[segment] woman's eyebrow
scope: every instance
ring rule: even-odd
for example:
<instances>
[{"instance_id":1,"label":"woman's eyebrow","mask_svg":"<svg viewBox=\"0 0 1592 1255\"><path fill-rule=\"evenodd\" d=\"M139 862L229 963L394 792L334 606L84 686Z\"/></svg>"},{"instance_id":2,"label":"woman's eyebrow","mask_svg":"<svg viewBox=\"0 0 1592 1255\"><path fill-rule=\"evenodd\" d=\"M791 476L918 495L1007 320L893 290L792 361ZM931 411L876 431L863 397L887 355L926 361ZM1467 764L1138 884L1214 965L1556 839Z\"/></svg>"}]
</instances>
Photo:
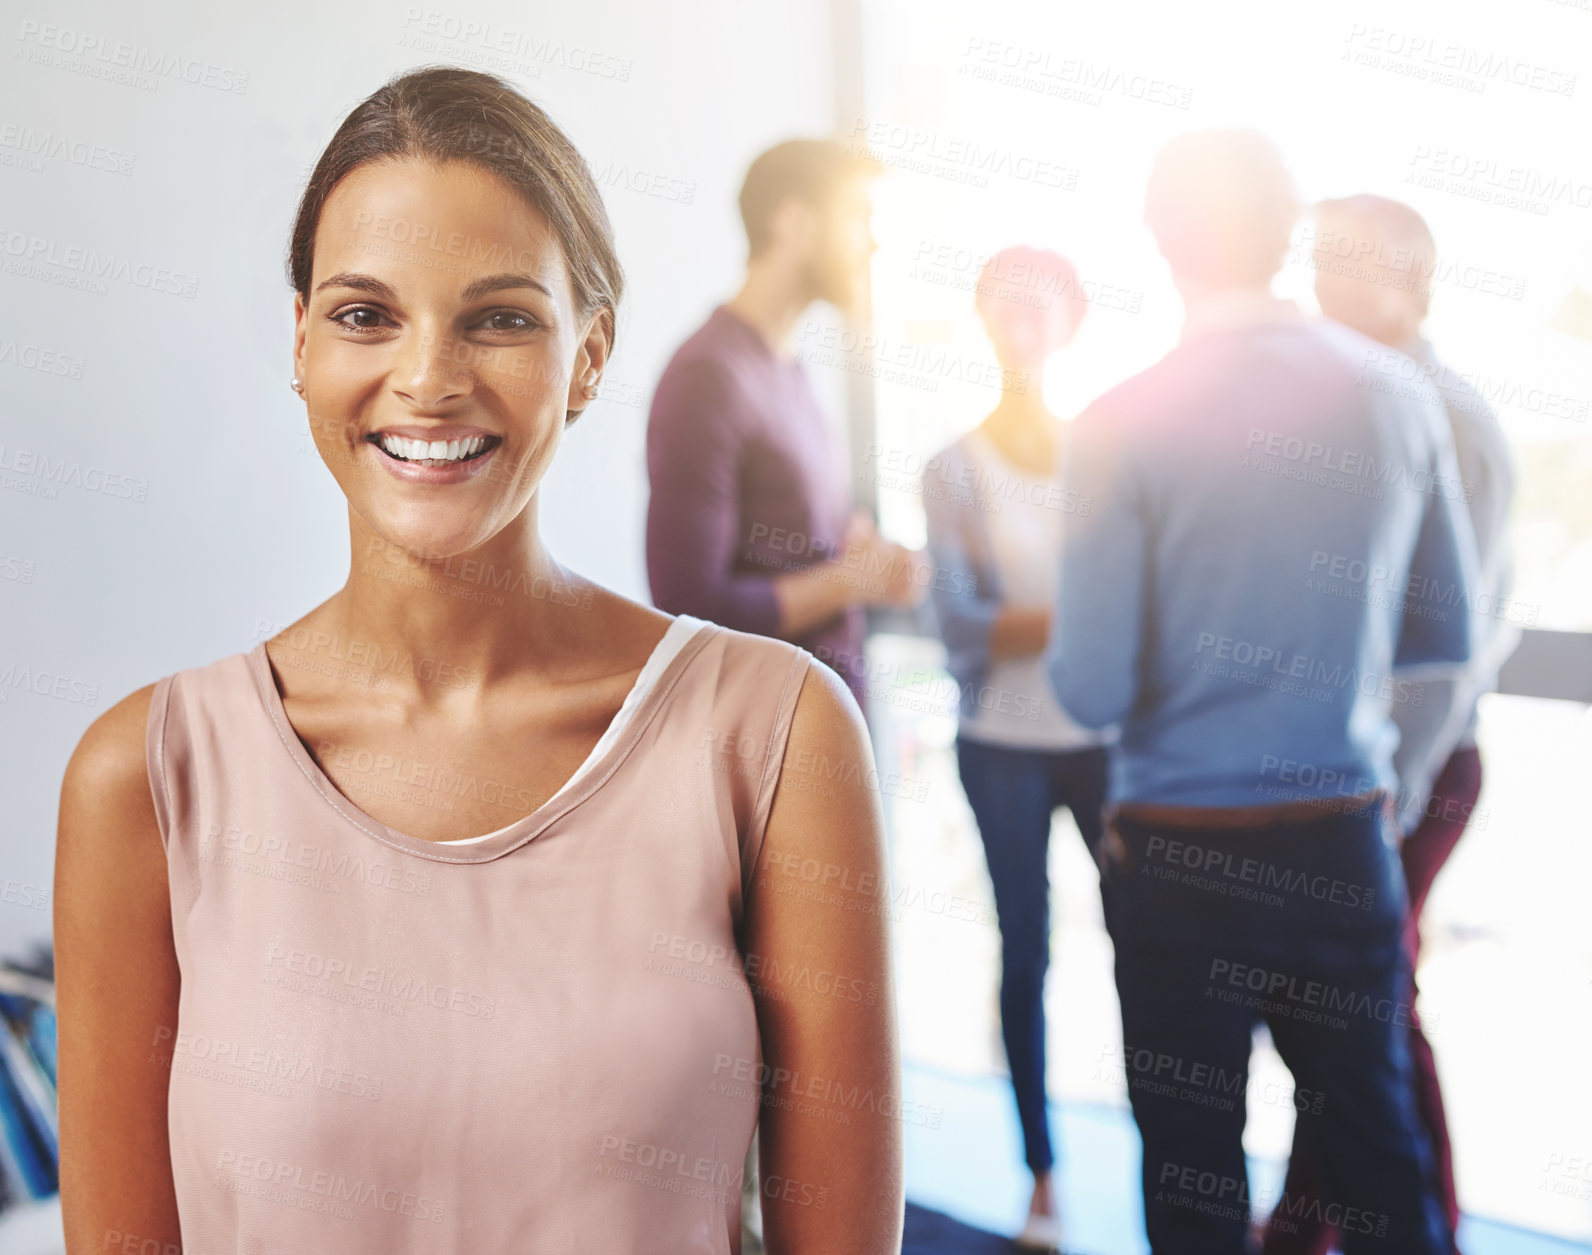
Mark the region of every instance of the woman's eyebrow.
<instances>
[{"instance_id":1,"label":"woman's eyebrow","mask_svg":"<svg viewBox=\"0 0 1592 1255\"><path fill-rule=\"evenodd\" d=\"M462 300L470 301L493 292L526 287L534 289L551 298L553 294L547 286L532 276L525 274L504 273L477 279L467 286L462 293ZM397 295L390 286L375 277L352 272L343 272L329 277L316 287L316 293L331 287L341 287L367 292L381 299L395 301Z\"/></svg>"},{"instance_id":2,"label":"woman's eyebrow","mask_svg":"<svg viewBox=\"0 0 1592 1255\"><path fill-rule=\"evenodd\" d=\"M466 302L496 291L526 287L536 289L551 298L553 294L550 289L541 282L530 275L505 273L477 279L464 289L462 297Z\"/></svg>"},{"instance_id":3,"label":"woman's eyebrow","mask_svg":"<svg viewBox=\"0 0 1592 1255\"><path fill-rule=\"evenodd\" d=\"M350 272L343 272L333 275L321 283L314 289L317 293L331 287L341 287L364 291L386 300L395 300L396 294L388 285L371 276Z\"/></svg>"}]
</instances>

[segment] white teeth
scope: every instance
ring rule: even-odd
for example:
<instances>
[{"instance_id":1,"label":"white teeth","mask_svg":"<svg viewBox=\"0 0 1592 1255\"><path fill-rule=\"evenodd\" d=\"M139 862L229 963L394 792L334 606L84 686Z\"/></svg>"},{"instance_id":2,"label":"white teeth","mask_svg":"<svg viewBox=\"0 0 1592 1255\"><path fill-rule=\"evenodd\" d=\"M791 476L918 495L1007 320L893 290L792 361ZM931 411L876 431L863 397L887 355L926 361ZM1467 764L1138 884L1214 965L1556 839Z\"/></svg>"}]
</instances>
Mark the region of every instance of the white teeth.
<instances>
[{"instance_id":1,"label":"white teeth","mask_svg":"<svg viewBox=\"0 0 1592 1255\"><path fill-rule=\"evenodd\" d=\"M383 434L378 437L381 448L394 457L410 461L460 461L473 456L481 451L486 443L486 437L474 437L449 441L424 441L391 434Z\"/></svg>"}]
</instances>

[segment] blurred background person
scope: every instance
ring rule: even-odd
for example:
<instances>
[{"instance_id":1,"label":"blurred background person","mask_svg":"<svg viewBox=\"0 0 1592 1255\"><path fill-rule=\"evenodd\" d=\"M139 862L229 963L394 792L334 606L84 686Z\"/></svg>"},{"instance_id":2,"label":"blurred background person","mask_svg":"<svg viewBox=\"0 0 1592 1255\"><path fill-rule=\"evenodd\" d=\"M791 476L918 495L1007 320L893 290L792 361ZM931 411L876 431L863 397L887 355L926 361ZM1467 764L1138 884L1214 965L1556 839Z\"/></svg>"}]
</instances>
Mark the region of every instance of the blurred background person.
<instances>
[{"instance_id":1,"label":"blurred background person","mask_svg":"<svg viewBox=\"0 0 1592 1255\"><path fill-rule=\"evenodd\" d=\"M869 157L828 139L793 139L774 146L750 163L738 198L749 254L743 284L676 351L660 377L651 406L645 444L650 490L646 520L646 558L650 591L657 608L800 644L842 676L864 714L867 710L865 657L866 605L911 605L922 597L912 553L880 536L868 514L854 509L846 442L824 411L793 348L799 318L817 300L853 317L864 312L872 253L870 184L881 168ZM761 1250L761 1205L754 1138L744 1171L743 1242L752 1250Z\"/></svg>"},{"instance_id":2,"label":"blurred background person","mask_svg":"<svg viewBox=\"0 0 1592 1255\"><path fill-rule=\"evenodd\" d=\"M1058 1248L1062 1240L1046 1107L1044 985L1050 957L1048 854L1052 815L1057 807L1069 807L1092 857L1098 845L1106 786L1108 731L1085 728L1069 717L1052 694L1041 658L1050 625L1062 531L1070 506L1062 481L1066 426L1044 406L1040 382L1045 361L1071 341L1087 308L1072 264L1056 253L1018 245L993 256L981 269L974 301L1009 386L983 422L932 457L921 481L934 583L931 603L961 697L956 747L960 777L984 845L1002 938L1001 1021L1028 1166L1035 1177L1029 1215L1016 1243L1041 1249Z\"/></svg>"},{"instance_id":3,"label":"blurred background person","mask_svg":"<svg viewBox=\"0 0 1592 1255\"><path fill-rule=\"evenodd\" d=\"M1411 998L1402 871L1385 831L1391 821L1394 664L1466 661L1470 652L1468 615L1429 618L1397 601L1307 592L1312 559L1322 552L1408 578L1472 589L1476 554L1463 506L1432 487L1457 481L1453 443L1435 390L1416 386L1407 397L1373 389L1365 337L1270 294L1298 213L1292 181L1272 143L1254 131L1200 131L1174 138L1154 160L1144 216L1187 308L1181 343L1155 365L1098 398L1074 424L1068 487L1091 504L1067 526L1047 665L1063 707L1091 727L1120 723L1102 851L1103 887L1123 1020L1124 1056L1179 1060L1183 1074L1247 1075L1253 1027L1262 1018L1300 1090L1327 1095L1320 1112L1298 1111L1320 1147L1322 1194L1278 1201L1284 1215L1330 1208L1358 1219L1344 1231L1345 1250L1448 1255L1453 1240L1437 1194L1429 1146L1416 1114L1406 1032L1397 1013ZM1238 1255L1247 1248L1251 1215L1243 1143L1245 1103L1204 1102L1197 1085L1151 1084L1128 1068L1129 1098L1143 1141L1142 1179L1148 1237L1155 1255ZM1246 894L1245 867L1278 892ZM1312 894L1316 883L1346 886L1344 894ZM1343 1014L1321 1014L1326 990ZM1362 782L1338 797L1332 780Z\"/></svg>"},{"instance_id":4,"label":"blurred background person","mask_svg":"<svg viewBox=\"0 0 1592 1255\"><path fill-rule=\"evenodd\" d=\"M1401 858L1409 899L1407 941L1413 975L1419 955L1419 918L1431 885L1465 830L1482 789L1482 765L1475 738L1479 697L1496 688L1499 667L1519 641L1519 630L1503 613L1509 592L1511 564L1506 528L1515 482L1514 464L1495 412L1472 384L1443 363L1423 333L1436 261L1436 247L1427 224L1412 207L1387 198L1364 194L1319 202L1315 208L1315 293L1322 312L1386 347L1375 359L1382 386L1399 389L1418 376L1437 387L1452 431L1462 489L1477 546L1478 578L1470 601L1456 606L1443 589L1428 600L1432 614L1471 614L1472 658L1467 664L1438 671L1422 668L1423 701L1395 703L1393 714L1401 736L1393 761L1399 784ZM1432 1049L1412 1012L1408 1031L1418 1112L1431 1140L1449 1226L1457 1228L1460 1217L1444 1106ZM1325 1255L1338 1235L1336 1228L1319 1217L1268 1227L1265 1250L1271 1255ZM1308 1124L1298 1128L1285 1189L1291 1196L1320 1189ZM1406 591L1402 586L1373 590L1396 599Z\"/></svg>"},{"instance_id":5,"label":"blurred background person","mask_svg":"<svg viewBox=\"0 0 1592 1255\"><path fill-rule=\"evenodd\" d=\"M792 345L799 318L817 300L852 314L863 308L873 245L868 184L880 169L872 159L829 140L793 139L774 146L750 164L738 200L749 248L744 283L678 348L659 380L650 411L646 442L650 493L645 527L649 587L656 607L799 644L836 668L866 711L863 659L866 605L912 605L922 595L911 553L879 536L867 514L854 511L845 443L822 409Z\"/></svg>"}]
</instances>

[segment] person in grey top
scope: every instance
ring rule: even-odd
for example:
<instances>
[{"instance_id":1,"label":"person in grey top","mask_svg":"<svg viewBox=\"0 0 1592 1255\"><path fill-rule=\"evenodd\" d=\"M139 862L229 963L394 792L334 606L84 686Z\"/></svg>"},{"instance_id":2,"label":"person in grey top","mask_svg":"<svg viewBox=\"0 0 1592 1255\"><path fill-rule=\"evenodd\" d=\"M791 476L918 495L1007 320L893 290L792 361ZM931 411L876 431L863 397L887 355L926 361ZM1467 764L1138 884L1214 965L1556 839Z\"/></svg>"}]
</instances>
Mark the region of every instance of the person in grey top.
<instances>
[{"instance_id":1,"label":"person in grey top","mask_svg":"<svg viewBox=\"0 0 1592 1255\"><path fill-rule=\"evenodd\" d=\"M1385 348L1367 357L1377 387L1395 393L1413 388L1421 378L1437 388L1452 428L1464 499L1474 530L1480 564L1477 585L1469 602L1473 655L1468 663L1423 673L1426 696L1420 705L1401 703L1393 711L1402 736L1393 759L1400 786L1400 826L1406 834L1417 828L1433 801L1433 784L1454 751L1474 748L1479 696L1496 688L1499 667L1519 642L1519 617L1509 598L1513 560L1504 533L1516 482L1513 460L1496 414L1474 384L1440 360L1421 330L1427 315L1436 250L1426 222L1409 206L1380 196L1361 195L1320 202L1316 207L1318 269L1315 290L1323 313L1374 339ZM1431 604L1433 613L1446 612L1457 599L1447 589L1392 590ZM1342 265L1342 253L1358 255L1354 265Z\"/></svg>"},{"instance_id":2,"label":"person in grey top","mask_svg":"<svg viewBox=\"0 0 1592 1255\"><path fill-rule=\"evenodd\" d=\"M1044 982L1050 956L1047 861L1053 811L1068 806L1092 855L1100 840L1108 769L1107 746L1115 731L1082 727L1058 703L1044 671L1042 651L1049 632L1063 529L1069 516L1089 506L1061 484L1067 425L1046 409L1040 387L1043 364L1071 340L1087 308L1073 266L1055 253L1019 245L994 254L981 269L974 301L1009 384L984 421L930 458L921 480L930 556L935 568L931 605L960 694L956 761L984 845L1002 938L1001 1024L1023 1135L1025 1162L1035 1178L1029 1214L1016 1244L1047 1250L1061 1246L1045 1088Z\"/></svg>"},{"instance_id":3,"label":"person in grey top","mask_svg":"<svg viewBox=\"0 0 1592 1255\"><path fill-rule=\"evenodd\" d=\"M1373 194L1321 201L1315 207L1315 293L1323 313L1374 340L1365 360L1374 389L1398 395L1431 385L1437 389L1452 429L1462 492L1476 541L1478 573L1469 597L1459 596L1452 584L1385 581L1367 573L1363 594L1404 600L1412 612L1435 616L1470 615L1473 656L1465 663L1420 669L1423 701L1396 703L1392 712L1401 737L1394 754L1403 865L1410 906L1406 942L1413 969L1419 950L1419 917L1430 888L1472 817L1483 779L1475 737L1479 697L1496 688L1499 667L1519 641L1518 614L1509 599L1512 565L1506 527L1515 484L1514 464L1497 416L1476 387L1440 360L1423 332L1437 253L1430 229L1414 208ZM1408 1033L1418 1112L1431 1141L1440 1191L1451 1229L1459 1219L1450 1145L1435 1061L1417 1015L1411 1015ZM1272 1225L1264 1245L1267 1255L1324 1255L1336 1232L1319 1217L1293 1217L1290 1228ZM1286 1190L1299 1197L1315 1188L1316 1147L1297 1130Z\"/></svg>"}]
</instances>

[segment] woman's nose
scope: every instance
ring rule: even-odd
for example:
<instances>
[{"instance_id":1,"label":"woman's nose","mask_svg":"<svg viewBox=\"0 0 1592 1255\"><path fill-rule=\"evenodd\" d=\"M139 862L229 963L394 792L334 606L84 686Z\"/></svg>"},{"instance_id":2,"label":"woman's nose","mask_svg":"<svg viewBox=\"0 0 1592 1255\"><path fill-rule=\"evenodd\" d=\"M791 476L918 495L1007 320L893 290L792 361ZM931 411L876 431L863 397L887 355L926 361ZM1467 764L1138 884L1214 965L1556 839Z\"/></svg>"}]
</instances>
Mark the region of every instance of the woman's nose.
<instances>
[{"instance_id":1,"label":"woman's nose","mask_svg":"<svg viewBox=\"0 0 1592 1255\"><path fill-rule=\"evenodd\" d=\"M469 394L473 380L471 353L473 346L449 336L433 333L417 333L394 369L394 392L420 409L431 409L454 402Z\"/></svg>"}]
</instances>

